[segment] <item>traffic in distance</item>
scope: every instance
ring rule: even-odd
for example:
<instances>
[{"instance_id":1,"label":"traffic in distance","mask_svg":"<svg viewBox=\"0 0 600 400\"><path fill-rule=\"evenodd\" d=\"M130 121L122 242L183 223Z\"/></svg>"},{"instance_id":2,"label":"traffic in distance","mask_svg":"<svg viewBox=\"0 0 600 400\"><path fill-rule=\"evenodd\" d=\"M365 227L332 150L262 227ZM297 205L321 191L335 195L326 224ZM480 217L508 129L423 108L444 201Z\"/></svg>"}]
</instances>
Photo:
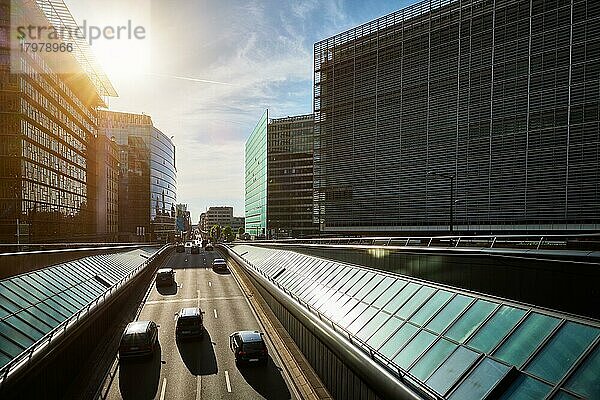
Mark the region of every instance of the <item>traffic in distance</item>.
<instances>
[{"instance_id":1,"label":"traffic in distance","mask_svg":"<svg viewBox=\"0 0 600 400\"><path fill-rule=\"evenodd\" d=\"M177 248L157 271L153 285L137 320L129 323L122 334L112 380L108 385L106 398L113 399L169 398L186 399L240 398L251 399L286 399L295 398L289 387L290 378L282 373L283 365L277 353L269 350L272 345L268 336L263 333L261 326L236 280L230 272L226 261L218 255L209 242L201 243L189 242ZM193 250L197 245L198 253Z\"/></svg>"}]
</instances>

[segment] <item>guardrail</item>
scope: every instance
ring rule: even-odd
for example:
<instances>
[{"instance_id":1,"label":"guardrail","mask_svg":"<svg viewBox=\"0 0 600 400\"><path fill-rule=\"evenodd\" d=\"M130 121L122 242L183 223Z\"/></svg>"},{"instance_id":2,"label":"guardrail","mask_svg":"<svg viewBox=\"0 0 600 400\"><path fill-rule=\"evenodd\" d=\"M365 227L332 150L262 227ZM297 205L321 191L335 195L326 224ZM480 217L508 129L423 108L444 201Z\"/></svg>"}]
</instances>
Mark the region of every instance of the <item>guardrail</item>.
<instances>
[{"instance_id":1,"label":"guardrail","mask_svg":"<svg viewBox=\"0 0 600 400\"><path fill-rule=\"evenodd\" d=\"M477 248L498 249L506 249L567 250L600 250L600 233L592 234L552 235L476 235L438 236L372 237L346 237L324 238L290 239L275 240L275 243L339 245L363 245L386 246L413 247ZM259 243L267 243L271 241L259 241ZM241 241L238 243L247 243Z\"/></svg>"},{"instance_id":2,"label":"guardrail","mask_svg":"<svg viewBox=\"0 0 600 400\"><path fill-rule=\"evenodd\" d=\"M93 311L105 303L112 295L123 287L130 280L144 269L168 248L171 245L164 245L155 253L151 256L145 259L141 264L96 298L85 307L81 309L75 314L65 320L12 360L0 369L0 389L8 378L16 373L22 368L26 367L37 355L42 353L47 346L63 337L69 331L75 328L80 319L83 319ZM141 253L140 257L145 257Z\"/></svg>"},{"instance_id":3,"label":"guardrail","mask_svg":"<svg viewBox=\"0 0 600 400\"><path fill-rule=\"evenodd\" d=\"M382 367L387 371L391 373L393 377L397 378L402 385L405 385L403 393L411 398L415 398L413 391L432 400L441 400L442 398L428 387L418 384L419 380L409 373L398 368L391 368L392 360L388 359L366 343L338 325L322 314L315 310L286 288L281 285L261 270L246 259L242 255L238 254L226 245L222 245L239 264L241 260L245 266L252 268L253 272L259 275L282 292L303 309L307 310L336 334L341 336L359 349L361 353L374 363ZM371 376L378 376L376 372ZM349 351L344 347L340 352L344 350ZM383 390L380 387L374 390ZM390 388L390 393L395 393Z\"/></svg>"}]
</instances>

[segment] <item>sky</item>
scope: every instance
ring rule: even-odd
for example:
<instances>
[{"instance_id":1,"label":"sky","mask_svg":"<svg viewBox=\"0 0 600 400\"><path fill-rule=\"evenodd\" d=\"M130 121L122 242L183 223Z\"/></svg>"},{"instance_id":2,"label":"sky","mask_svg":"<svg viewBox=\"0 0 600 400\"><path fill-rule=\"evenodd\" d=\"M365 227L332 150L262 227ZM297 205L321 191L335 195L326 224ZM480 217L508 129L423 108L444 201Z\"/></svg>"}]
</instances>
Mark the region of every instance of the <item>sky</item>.
<instances>
[{"instance_id":1,"label":"sky","mask_svg":"<svg viewBox=\"0 0 600 400\"><path fill-rule=\"evenodd\" d=\"M122 26L141 27L137 38L123 30L120 38L100 38L91 42L91 49L118 93L118 97L108 99L109 110L150 114L156 127L173 139L176 149L177 185L177 199L179 203L187 203L194 224L209 206L233 206L235 216L244 216L244 154L245 142L264 110L268 107L270 118L312 113L313 51L314 43L412 4L414 0L168 0L64 0L78 23L101 28Z\"/></svg>"}]
</instances>

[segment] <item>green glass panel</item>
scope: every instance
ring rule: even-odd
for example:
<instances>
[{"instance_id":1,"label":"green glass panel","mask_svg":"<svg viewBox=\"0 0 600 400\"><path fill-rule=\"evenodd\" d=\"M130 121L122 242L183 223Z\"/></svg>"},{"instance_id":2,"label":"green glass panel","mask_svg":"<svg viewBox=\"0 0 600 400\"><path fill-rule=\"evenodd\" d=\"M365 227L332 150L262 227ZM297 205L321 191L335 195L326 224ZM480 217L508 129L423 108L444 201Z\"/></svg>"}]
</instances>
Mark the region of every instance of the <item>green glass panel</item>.
<instances>
[{"instance_id":1,"label":"green glass panel","mask_svg":"<svg viewBox=\"0 0 600 400\"><path fill-rule=\"evenodd\" d=\"M533 374L545 379L550 382L556 382L563 377L566 372L573 364L581 354L599 334L599 329L572 322L566 322L544 347L526 367L525 369Z\"/></svg>"},{"instance_id":2,"label":"green glass panel","mask_svg":"<svg viewBox=\"0 0 600 400\"><path fill-rule=\"evenodd\" d=\"M376 307L381 308L392 299L396 298L398 294L407 284L407 282L403 280L398 280L391 285L391 286L387 288L383 294L376 299L372 304Z\"/></svg>"},{"instance_id":3,"label":"green glass panel","mask_svg":"<svg viewBox=\"0 0 600 400\"><path fill-rule=\"evenodd\" d=\"M552 400L578 400L578 398L567 393L563 391L559 391L557 394L552 397ZM594 399L596 398L591 398Z\"/></svg>"},{"instance_id":4,"label":"green glass panel","mask_svg":"<svg viewBox=\"0 0 600 400\"><path fill-rule=\"evenodd\" d=\"M409 320L414 323L421 326L430 319L432 315L436 313L448 300L452 294L446 291L440 290L431 297Z\"/></svg>"},{"instance_id":5,"label":"green glass panel","mask_svg":"<svg viewBox=\"0 0 600 400\"><path fill-rule=\"evenodd\" d=\"M48 318L41 310L37 308L22 311L18 314L19 318L27 322L38 330L44 333L44 334L50 331L53 327L53 320L50 319L50 323L46 321Z\"/></svg>"},{"instance_id":6,"label":"green glass panel","mask_svg":"<svg viewBox=\"0 0 600 400\"><path fill-rule=\"evenodd\" d=\"M348 331L355 334L368 323L375 314L379 312L382 313L377 308L369 307L356 318L348 328ZM365 303L360 303L363 304Z\"/></svg>"},{"instance_id":7,"label":"green glass panel","mask_svg":"<svg viewBox=\"0 0 600 400\"><path fill-rule=\"evenodd\" d=\"M367 343L372 347L376 349L379 349L383 343L387 340L390 335L395 332L402 323L403 321L395 317L392 317L386 321L383 326L379 329L368 339Z\"/></svg>"},{"instance_id":8,"label":"green glass panel","mask_svg":"<svg viewBox=\"0 0 600 400\"><path fill-rule=\"evenodd\" d=\"M343 286L351 279L353 278L354 274L354 269L349 267L345 267L342 274L340 275L340 279L331 285L334 289L338 290Z\"/></svg>"},{"instance_id":9,"label":"green glass panel","mask_svg":"<svg viewBox=\"0 0 600 400\"><path fill-rule=\"evenodd\" d=\"M41 338L44 335L41 331L26 323L20 318L20 314L9 317L3 321L28 337L32 339L32 342L34 342Z\"/></svg>"},{"instance_id":10,"label":"green glass panel","mask_svg":"<svg viewBox=\"0 0 600 400\"><path fill-rule=\"evenodd\" d=\"M483 326L468 342L469 345L482 352L487 353L493 349L508 333L519 321L524 315L526 311L522 309L515 308L507 306L502 306Z\"/></svg>"},{"instance_id":11,"label":"green glass panel","mask_svg":"<svg viewBox=\"0 0 600 400\"><path fill-rule=\"evenodd\" d=\"M20 353L24 349L28 347L33 343L32 339L28 337L22 333L12 326L9 325L3 321L0 321L0 335L9 338L13 341L20 347L21 347L16 354L12 352L13 348L7 345L7 349L11 351L9 354L14 357Z\"/></svg>"},{"instance_id":12,"label":"green glass panel","mask_svg":"<svg viewBox=\"0 0 600 400\"><path fill-rule=\"evenodd\" d=\"M477 300L451 327L445 335L447 337L455 340L461 343L472 334L492 312L496 306L495 304L484 300Z\"/></svg>"},{"instance_id":13,"label":"green glass panel","mask_svg":"<svg viewBox=\"0 0 600 400\"><path fill-rule=\"evenodd\" d=\"M460 345L426 381L427 385L443 396L455 383L464 372L468 370L473 363L478 358L478 353L472 351Z\"/></svg>"},{"instance_id":14,"label":"green glass panel","mask_svg":"<svg viewBox=\"0 0 600 400\"><path fill-rule=\"evenodd\" d=\"M7 315L21 310L22 307L16 304L7 297L8 294L12 299L16 296L11 293L7 293L7 289L0 287L0 303L2 308L6 309L6 312L2 312L1 314ZM17 301L17 299L14 300Z\"/></svg>"},{"instance_id":15,"label":"green glass panel","mask_svg":"<svg viewBox=\"0 0 600 400\"><path fill-rule=\"evenodd\" d=\"M397 352L401 348L410 340L413 335L417 332L418 328L411 324L405 323L402 327L391 336L381 347L379 351L389 359L391 359Z\"/></svg>"},{"instance_id":16,"label":"green glass panel","mask_svg":"<svg viewBox=\"0 0 600 400\"><path fill-rule=\"evenodd\" d=\"M571 391L591 399L600 399L600 348L598 345L591 355L590 355L568 380L565 387Z\"/></svg>"},{"instance_id":17,"label":"green glass panel","mask_svg":"<svg viewBox=\"0 0 600 400\"><path fill-rule=\"evenodd\" d=\"M377 298L384 292L386 291L386 289L390 287L394 281L394 279L389 277L385 277L374 289L374 290L370 292L364 297L363 301L367 303L371 303Z\"/></svg>"},{"instance_id":18,"label":"green glass panel","mask_svg":"<svg viewBox=\"0 0 600 400\"><path fill-rule=\"evenodd\" d=\"M429 351L410 369L410 373L422 381L425 381L435 370L457 347L457 345L445 339L441 339L435 343Z\"/></svg>"},{"instance_id":19,"label":"green glass panel","mask_svg":"<svg viewBox=\"0 0 600 400\"><path fill-rule=\"evenodd\" d=\"M499 400L537 400L544 399L547 394L551 391L552 387L538 380L523 374L521 374L505 392L500 396Z\"/></svg>"},{"instance_id":20,"label":"green glass panel","mask_svg":"<svg viewBox=\"0 0 600 400\"><path fill-rule=\"evenodd\" d=\"M373 279L374 274L370 273L366 273L364 276L351 287L347 290L347 294L354 297L359 297L355 295Z\"/></svg>"},{"instance_id":21,"label":"green glass panel","mask_svg":"<svg viewBox=\"0 0 600 400\"><path fill-rule=\"evenodd\" d=\"M45 321L52 327L56 326L67 318L45 303L39 303L36 307L43 313Z\"/></svg>"},{"instance_id":22,"label":"green glass panel","mask_svg":"<svg viewBox=\"0 0 600 400\"><path fill-rule=\"evenodd\" d=\"M67 304L63 305L58 302L57 301L58 298L49 298L44 301L45 305L46 304L57 311L64 316L65 316L65 318L70 316L74 313L69 309L67 308L68 306Z\"/></svg>"},{"instance_id":23,"label":"green glass panel","mask_svg":"<svg viewBox=\"0 0 600 400\"><path fill-rule=\"evenodd\" d=\"M356 335L361 339L365 341L371 337L376 331L380 329L385 322L390 316L390 315L382 311L378 312L367 324L358 331Z\"/></svg>"},{"instance_id":24,"label":"green glass panel","mask_svg":"<svg viewBox=\"0 0 600 400\"><path fill-rule=\"evenodd\" d=\"M3 297L8 299L11 301L6 304L7 308L14 312L19 310L22 308L26 307L32 303L24 299L19 296L8 288L15 285L11 285L9 281L5 281L0 284L0 298ZM11 302L17 305L15 308Z\"/></svg>"},{"instance_id":25,"label":"green glass panel","mask_svg":"<svg viewBox=\"0 0 600 400\"><path fill-rule=\"evenodd\" d=\"M11 360L22 352L26 348L20 346L7 338L0 333L0 350L4 353L9 356ZM4 323L0 321L0 330L2 330L2 326ZM3 329L13 329L8 327Z\"/></svg>"},{"instance_id":26,"label":"green glass panel","mask_svg":"<svg viewBox=\"0 0 600 400\"><path fill-rule=\"evenodd\" d=\"M1 368L10 362L12 359L0 351L0 368ZM4 340L1 336L0 338L0 350L2 349L3 341Z\"/></svg>"},{"instance_id":27,"label":"green glass panel","mask_svg":"<svg viewBox=\"0 0 600 400\"><path fill-rule=\"evenodd\" d=\"M407 300L405 304L394 314L400 317L405 319L409 317L417 309L422 305L435 290L434 288L427 286L422 286L411 298Z\"/></svg>"},{"instance_id":28,"label":"green glass panel","mask_svg":"<svg viewBox=\"0 0 600 400\"><path fill-rule=\"evenodd\" d=\"M394 314L402 304L404 304L414 293L418 291L421 286L417 284L413 283L409 283L402 289L400 293L393 297L383 308L386 311L392 314Z\"/></svg>"},{"instance_id":29,"label":"green glass panel","mask_svg":"<svg viewBox=\"0 0 600 400\"><path fill-rule=\"evenodd\" d=\"M483 399L488 392L497 385L497 384L508 371L509 367L486 357L482 361L467 377L450 396L450 399L462 400L465 399Z\"/></svg>"},{"instance_id":30,"label":"green glass panel","mask_svg":"<svg viewBox=\"0 0 600 400\"><path fill-rule=\"evenodd\" d=\"M437 337L437 336L425 331L421 331L394 357L393 361L399 366L405 370L429 347Z\"/></svg>"},{"instance_id":31,"label":"green glass panel","mask_svg":"<svg viewBox=\"0 0 600 400\"><path fill-rule=\"evenodd\" d=\"M371 280L358 291L355 296L356 298L361 300L369 293L382 281L383 281L383 277L381 276L374 276Z\"/></svg>"},{"instance_id":32,"label":"green glass panel","mask_svg":"<svg viewBox=\"0 0 600 400\"><path fill-rule=\"evenodd\" d=\"M364 311L366 310L368 306L364 303L358 302L345 316L341 318L339 322L341 326L347 327L348 326Z\"/></svg>"},{"instance_id":33,"label":"green glass panel","mask_svg":"<svg viewBox=\"0 0 600 400\"><path fill-rule=\"evenodd\" d=\"M546 316L537 313L533 313L528 316L502 345L495 351L494 356L520 368L539 345L559 323L559 319Z\"/></svg>"},{"instance_id":34,"label":"green glass panel","mask_svg":"<svg viewBox=\"0 0 600 400\"><path fill-rule=\"evenodd\" d=\"M31 285L26 281L20 277L16 277L11 279L12 283L13 282L26 293L27 296L32 297L32 302L36 302L45 298L46 296L41 292Z\"/></svg>"},{"instance_id":35,"label":"green glass panel","mask_svg":"<svg viewBox=\"0 0 600 400\"><path fill-rule=\"evenodd\" d=\"M356 299L350 297L345 295L345 298L347 298L347 301L342 305L339 303L342 307L337 307L332 316L332 320L337 323L339 321L353 308L359 303Z\"/></svg>"},{"instance_id":36,"label":"green glass panel","mask_svg":"<svg viewBox=\"0 0 600 400\"><path fill-rule=\"evenodd\" d=\"M459 294L452 299L449 303L445 305L443 309L427 324L427 328L437 333L440 333L446 329L469 304L473 299L469 297Z\"/></svg>"}]
</instances>

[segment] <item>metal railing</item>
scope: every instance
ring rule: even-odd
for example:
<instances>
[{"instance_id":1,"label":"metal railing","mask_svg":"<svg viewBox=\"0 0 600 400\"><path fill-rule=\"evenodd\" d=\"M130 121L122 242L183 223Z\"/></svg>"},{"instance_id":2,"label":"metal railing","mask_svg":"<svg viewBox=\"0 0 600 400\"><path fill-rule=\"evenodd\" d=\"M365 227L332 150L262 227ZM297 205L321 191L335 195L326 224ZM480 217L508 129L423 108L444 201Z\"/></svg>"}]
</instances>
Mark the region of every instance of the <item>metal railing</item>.
<instances>
[{"instance_id":1,"label":"metal railing","mask_svg":"<svg viewBox=\"0 0 600 400\"><path fill-rule=\"evenodd\" d=\"M384 246L386 247L453 248L507 249L559 250L600 250L600 233L587 233L585 234L559 235L486 235L426 236L384 237L346 237L324 238L292 239L285 239L273 241L259 241L255 243L263 244L267 243L286 244L333 245ZM240 241L239 243L253 243Z\"/></svg>"},{"instance_id":2,"label":"metal railing","mask_svg":"<svg viewBox=\"0 0 600 400\"><path fill-rule=\"evenodd\" d=\"M83 319L106 302L110 297L124 286L134 277L143 270L159 256L169 245L163 245L160 249L151 256L144 259L142 263L99 296L77 312L62 322L32 345L26 349L5 365L0 370L0 387L4 384L8 377L29 364L35 356L45 350L51 344L66 334L69 330L73 329L79 320Z\"/></svg>"}]
</instances>

